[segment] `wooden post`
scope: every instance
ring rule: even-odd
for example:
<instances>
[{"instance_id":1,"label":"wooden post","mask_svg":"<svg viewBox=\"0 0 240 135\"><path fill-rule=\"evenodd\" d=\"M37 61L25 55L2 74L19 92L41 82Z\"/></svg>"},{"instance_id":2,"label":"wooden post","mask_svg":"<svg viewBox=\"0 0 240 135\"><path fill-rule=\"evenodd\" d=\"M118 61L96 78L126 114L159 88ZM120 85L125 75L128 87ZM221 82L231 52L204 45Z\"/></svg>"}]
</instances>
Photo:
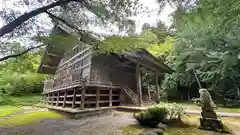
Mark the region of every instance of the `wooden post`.
<instances>
[{"instance_id":1,"label":"wooden post","mask_svg":"<svg viewBox=\"0 0 240 135\"><path fill-rule=\"evenodd\" d=\"M139 107L140 106L142 106L142 95L141 80L140 65L139 63L136 63L136 73L137 87L138 102Z\"/></svg>"},{"instance_id":2,"label":"wooden post","mask_svg":"<svg viewBox=\"0 0 240 135\"><path fill-rule=\"evenodd\" d=\"M42 94L43 99L42 97L42 103L45 104L45 94Z\"/></svg>"},{"instance_id":3,"label":"wooden post","mask_svg":"<svg viewBox=\"0 0 240 135\"><path fill-rule=\"evenodd\" d=\"M96 92L96 106L98 109L99 105L100 95L100 89L97 89Z\"/></svg>"},{"instance_id":4,"label":"wooden post","mask_svg":"<svg viewBox=\"0 0 240 135\"><path fill-rule=\"evenodd\" d=\"M48 94L47 98L47 102L49 106L50 100L49 101L50 98L50 94Z\"/></svg>"},{"instance_id":5,"label":"wooden post","mask_svg":"<svg viewBox=\"0 0 240 135\"><path fill-rule=\"evenodd\" d=\"M63 103L62 107L65 107L67 95L67 90L63 91L65 92L64 95Z\"/></svg>"},{"instance_id":6,"label":"wooden post","mask_svg":"<svg viewBox=\"0 0 240 135\"><path fill-rule=\"evenodd\" d=\"M59 104L59 100L60 92L58 90L57 95L57 99L56 106L60 105Z\"/></svg>"},{"instance_id":7,"label":"wooden post","mask_svg":"<svg viewBox=\"0 0 240 135\"><path fill-rule=\"evenodd\" d=\"M150 102L151 100L150 88L148 84L148 96Z\"/></svg>"},{"instance_id":8,"label":"wooden post","mask_svg":"<svg viewBox=\"0 0 240 135\"><path fill-rule=\"evenodd\" d=\"M76 88L73 88L73 95L72 108L75 108L76 95Z\"/></svg>"},{"instance_id":9,"label":"wooden post","mask_svg":"<svg viewBox=\"0 0 240 135\"><path fill-rule=\"evenodd\" d=\"M40 103L44 104L44 95L42 93L41 97L40 101L41 99Z\"/></svg>"},{"instance_id":10,"label":"wooden post","mask_svg":"<svg viewBox=\"0 0 240 135\"><path fill-rule=\"evenodd\" d=\"M53 92L51 95L51 106L53 106L54 94Z\"/></svg>"},{"instance_id":11,"label":"wooden post","mask_svg":"<svg viewBox=\"0 0 240 135\"><path fill-rule=\"evenodd\" d=\"M155 77L156 77L155 81L156 79L156 97L157 103L160 102L160 93L159 86L158 82L159 84L158 79L158 75L157 72Z\"/></svg>"},{"instance_id":12,"label":"wooden post","mask_svg":"<svg viewBox=\"0 0 240 135\"><path fill-rule=\"evenodd\" d=\"M109 93L109 106L112 107L112 88L110 88Z\"/></svg>"},{"instance_id":13,"label":"wooden post","mask_svg":"<svg viewBox=\"0 0 240 135\"><path fill-rule=\"evenodd\" d=\"M84 109L85 103L85 93L86 91L84 87L83 87L81 91L81 108Z\"/></svg>"}]
</instances>

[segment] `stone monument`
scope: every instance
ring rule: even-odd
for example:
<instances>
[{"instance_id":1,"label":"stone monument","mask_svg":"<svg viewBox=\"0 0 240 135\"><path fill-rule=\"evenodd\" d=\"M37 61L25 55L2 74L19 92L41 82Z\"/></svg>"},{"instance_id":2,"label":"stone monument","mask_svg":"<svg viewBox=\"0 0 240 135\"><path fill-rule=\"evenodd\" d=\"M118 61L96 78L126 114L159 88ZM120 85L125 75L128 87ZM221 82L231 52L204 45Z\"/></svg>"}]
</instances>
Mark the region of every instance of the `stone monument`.
<instances>
[{"instance_id":1,"label":"stone monument","mask_svg":"<svg viewBox=\"0 0 240 135\"><path fill-rule=\"evenodd\" d=\"M200 100L202 112L201 113L200 124L200 128L203 129L211 130L222 131L223 127L223 123L222 122L218 117L214 109L216 106L213 101L210 94L207 90L208 89L201 89L199 90L200 96Z\"/></svg>"}]
</instances>

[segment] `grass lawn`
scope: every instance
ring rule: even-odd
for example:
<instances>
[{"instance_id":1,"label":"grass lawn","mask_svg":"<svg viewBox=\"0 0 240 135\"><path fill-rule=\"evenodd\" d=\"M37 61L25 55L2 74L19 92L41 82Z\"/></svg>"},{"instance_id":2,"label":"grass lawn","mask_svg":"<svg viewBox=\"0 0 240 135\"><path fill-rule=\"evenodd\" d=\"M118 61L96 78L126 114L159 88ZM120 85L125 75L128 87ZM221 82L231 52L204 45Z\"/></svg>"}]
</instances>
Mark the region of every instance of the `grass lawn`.
<instances>
[{"instance_id":1,"label":"grass lawn","mask_svg":"<svg viewBox=\"0 0 240 135\"><path fill-rule=\"evenodd\" d=\"M48 119L59 119L65 117L57 113L50 111L40 111L38 112L34 112L22 114L15 115L11 117L4 119L0 120L0 127L11 127L15 126L29 124L34 123L38 123L41 121L39 120Z\"/></svg>"},{"instance_id":2,"label":"grass lawn","mask_svg":"<svg viewBox=\"0 0 240 135\"><path fill-rule=\"evenodd\" d=\"M184 108L188 110L201 110L200 106L198 106L192 103L178 103L182 105L183 105ZM229 112L240 113L240 108L229 108L219 107L215 110L219 112Z\"/></svg>"},{"instance_id":3,"label":"grass lawn","mask_svg":"<svg viewBox=\"0 0 240 135\"><path fill-rule=\"evenodd\" d=\"M23 109L19 107L13 106L0 106L0 118L8 115L11 114L22 111Z\"/></svg>"},{"instance_id":4,"label":"grass lawn","mask_svg":"<svg viewBox=\"0 0 240 135\"><path fill-rule=\"evenodd\" d=\"M0 105L4 105L2 106L0 106L0 127L10 127L14 126L40 122L40 120L45 119L57 119L65 117L55 112L49 111L36 111L38 110L28 113L24 113L23 105L24 106L31 106L36 104L39 103L40 99L40 94L38 95L32 95L20 97L6 96L8 97L0 97ZM10 117L4 118L2 117L9 115L9 114L15 114ZM16 114L15 115L16 112L20 112Z\"/></svg>"}]
</instances>

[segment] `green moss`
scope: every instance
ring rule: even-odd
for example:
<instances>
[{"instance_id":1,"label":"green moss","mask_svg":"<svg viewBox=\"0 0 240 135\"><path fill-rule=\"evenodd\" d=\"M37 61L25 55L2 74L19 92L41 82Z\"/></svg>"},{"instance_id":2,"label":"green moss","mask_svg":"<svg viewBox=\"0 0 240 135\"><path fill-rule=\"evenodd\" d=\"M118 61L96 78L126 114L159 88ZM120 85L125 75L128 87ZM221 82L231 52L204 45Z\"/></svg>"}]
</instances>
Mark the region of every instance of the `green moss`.
<instances>
[{"instance_id":1,"label":"green moss","mask_svg":"<svg viewBox=\"0 0 240 135\"><path fill-rule=\"evenodd\" d=\"M63 116L57 113L49 111L43 111L41 112L36 112L21 114L12 116L12 117L6 119L0 120L0 127L10 127L19 125L23 125L33 123L37 123L41 121L39 120L48 119L58 119L63 118Z\"/></svg>"},{"instance_id":2,"label":"green moss","mask_svg":"<svg viewBox=\"0 0 240 135\"><path fill-rule=\"evenodd\" d=\"M201 130L195 127L183 128L178 128L174 127L176 128L170 128L165 131L164 135L230 135L228 134L221 133L219 132L215 132L211 131Z\"/></svg>"},{"instance_id":3,"label":"green moss","mask_svg":"<svg viewBox=\"0 0 240 135\"><path fill-rule=\"evenodd\" d=\"M11 114L22 111L23 109L19 107L11 106L0 106L0 117L3 117L8 115Z\"/></svg>"},{"instance_id":4,"label":"green moss","mask_svg":"<svg viewBox=\"0 0 240 135\"><path fill-rule=\"evenodd\" d=\"M138 135L142 132L143 128L142 128L138 125L128 125L130 126L122 127L121 130L123 131L124 135Z\"/></svg>"}]
</instances>

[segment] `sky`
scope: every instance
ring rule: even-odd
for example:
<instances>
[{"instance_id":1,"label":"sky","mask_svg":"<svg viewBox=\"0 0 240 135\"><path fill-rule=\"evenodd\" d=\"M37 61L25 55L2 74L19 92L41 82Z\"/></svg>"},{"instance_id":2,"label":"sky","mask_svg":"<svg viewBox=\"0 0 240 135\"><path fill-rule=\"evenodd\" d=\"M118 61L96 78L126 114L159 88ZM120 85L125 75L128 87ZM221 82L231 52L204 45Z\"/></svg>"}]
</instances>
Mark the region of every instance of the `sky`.
<instances>
[{"instance_id":1,"label":"sky","mask_svg":"<svg viewBox=\"0 0 240 135\"><path fill-rule=\"evenodd\" d=\"M159 6L156 2L156 0L139 0L139 2L149 9L152 12L140 14L136 16L130 17L130 19L135 20L136 26L136 33L140 33L143 24L146 23L150 24L151 26L155 26L158 20L159 20L163 21L168 27L171 23L171 17L169 16L174 10L174 8L169 5L165 6L162 11L160 15L159 16L158 10L159 12ZM30 0L31 3L29 4L32 6L21 5L16 2L20 0L0 0L0 11L2 11L4 7L12 8L13 9L21 12L22 14L26 12L30 11L35 8L38 7L36 0ZM46 16L48 15L44 14L40 14L42 15L37 16L39 21L37 22L41 27L43 29L48 30L50 31L53 25L51 23L51 19ZM105 29L98 27L93 27L93 30L101 33L105 31ZM0 27L4 25L4 24L0 17ZM114 29L115 29L114 25L113 28Z\"/></svg>"},{"instance_id":2,"label":"sky","mask_svg":"<svg viewBox=\"0 0 240 135\"><path fill-rule=\"evenodd\" d=\"M160 20L164 22L167 26L170 26L172 21L171 22L171 18L170 14L176 9L170 6L171 5L166 5L163 9L163 10L159 16L158 10L159 12L159 6L156 2L156 0L140 0L139 2L150 9L153 12L137 15L139 16L132 17L136 22L137 26L136 28L136 32L140 32L143 24L145 23L149 23L152 26L156 26L157 21Z\"/></svg>"}]
</instances>

